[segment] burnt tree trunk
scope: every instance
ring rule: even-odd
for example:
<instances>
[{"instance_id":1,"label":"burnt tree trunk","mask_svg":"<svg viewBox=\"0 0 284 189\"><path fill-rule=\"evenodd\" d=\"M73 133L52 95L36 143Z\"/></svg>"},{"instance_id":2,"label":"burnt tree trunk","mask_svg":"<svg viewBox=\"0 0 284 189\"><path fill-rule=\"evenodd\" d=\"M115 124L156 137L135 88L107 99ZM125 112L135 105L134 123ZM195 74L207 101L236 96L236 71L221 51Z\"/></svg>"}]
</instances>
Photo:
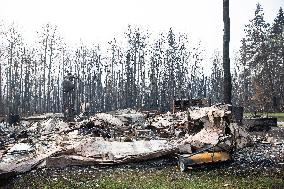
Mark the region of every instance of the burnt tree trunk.
<instances>
[{"instance_id":1,"label":"burnt tree trunk","mask_svg":"<svg viewBox=\"0 0 284 189\"><path fill-rule=\"evenodd\" d=\"M0 62L0 106L3 107L2 94L2 62ZM0 110L0 114L4 114L5 110L4 108ZM2 57L2 53L0 49L0 59ZM3 92L4 94L4 91Z\"/></svg>"},{"instance_id":2,"label":"burnt tree trunk","mask_svg":"<svg viewBox=\"0 0 284 189\"><path fill-rule=\"evenodd\" d=\"M223 98L224 103L229 104L231 104L231 100L232 94L231 95L232 87L231 81L230 66L229 50L230 36L230 26L229 7L229 0L223 0L223 16L224 26L223 45L223 60L224 78L224 100Z\"/></svg>"}]
</instances>

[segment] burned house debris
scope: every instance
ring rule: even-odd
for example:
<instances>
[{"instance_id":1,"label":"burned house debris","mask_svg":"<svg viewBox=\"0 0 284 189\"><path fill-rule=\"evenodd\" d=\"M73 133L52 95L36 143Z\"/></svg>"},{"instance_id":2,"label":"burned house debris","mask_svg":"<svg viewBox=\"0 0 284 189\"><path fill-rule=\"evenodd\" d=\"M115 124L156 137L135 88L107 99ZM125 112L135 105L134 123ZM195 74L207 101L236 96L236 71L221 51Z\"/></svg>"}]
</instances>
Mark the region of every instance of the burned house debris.
<instances>
[{"instance_id":1,"label":"burned house debris","mask_svg":"<svg viewBox=\"0 0 284 189\"><path fill-rule=\"evenodd\" d=\"M20 122L9 125L6 121L0 124L0 176L3 178L8 175L26 172L33 169L45 167L64 167L72 165L80 165L115 164L142 161L166 155L177 156L181 171L186 170L188 166L199 164L233 160L244 161L242 154L256 142L261 142L264 146L266 140L283 149L282 139L275 139L268 135L260 138L250 134L248 128L243 125L243 109L229 105L217 105L209 106L208 101L199 101L195 103L188 101L174 101L174 111L164 113L152 111L139 111L131 109L118 110L105 113L98 113L91 116L82 113L74 119L68 121L63 114L46 114L21 118ZM284 158L280 155L276 157L281 162Z\"/></svg>"},{"instance_id":2,"label":"burned house debris","mask_svg":"<svg viewBox=\"0 0 284 189\"><path fill-rule=\"evenodd\" d=\"M211 100L206 98L202 98L204 99L186 99L174 100L173 103L173 113L177 112L178 111L186 111L188 108L193 107L207 107L211 106Z\"/></svg>"},{"instance_id":3,"label":"burned house debris","mask_svg":"<svg viewBox=\"0 0 284 189\"><path fill-rule=\"evenodd\" d=\"M10 126L2 123L0 127L1 142L0 157L0 174L4 175L8 173L12 173L16 174L28 171L32 169L43 167L63 167L71 165L83 165L112 164L142 161L166 155L196 154L198 152L202 152L211 153L213 149L219 155L226 151L228 153L235 149L243 148L251 143L252 141L248 133L241 127L237 124L231 123L232 115L230 105L217 105L208 107L192 107L186 110L173 113L168 112L149 116L149 112L138 111L131 109L118 110L106 113L98 113L86 119L78 117L77 121L68 122L64 120L62 114L49 114L39 117L34 116L25 118L19 124Z\"/></svg>"},{"instance_id":4,"label":"burned house debris","mask_svg":"<svg viewBox=\"0 0 284 189\"><path fill-rule=\"evenodd\" d=\"M244 119L243 124L247 127L249 131L267 131L271 129L271 127L276 127L277 125L277 118L269 117L249 117Z\"/></svg>"}]
</instances>

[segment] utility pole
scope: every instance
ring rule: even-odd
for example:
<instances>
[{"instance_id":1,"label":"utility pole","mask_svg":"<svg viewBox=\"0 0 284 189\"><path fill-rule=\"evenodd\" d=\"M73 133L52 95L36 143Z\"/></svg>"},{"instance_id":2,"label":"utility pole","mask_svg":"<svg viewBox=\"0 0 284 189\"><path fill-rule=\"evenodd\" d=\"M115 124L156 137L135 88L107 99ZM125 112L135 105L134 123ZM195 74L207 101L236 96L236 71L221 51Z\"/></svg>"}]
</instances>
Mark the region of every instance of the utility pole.
<instances>
[{"instance_id":1,"label":"utility pole","mask_svg":"<svg viewBox=\"0 0 284 189\"><path fill-rule=\"evenodd\" d=\"M232 94L232 88L230 68L229 46L230 40L230 26L229 7L229 0L223 0L223 18L224 26L223 45L223 60L224 80L224 95L223 99L224 103L229 104L231 104Z\"/></svg>"}]
</instances>

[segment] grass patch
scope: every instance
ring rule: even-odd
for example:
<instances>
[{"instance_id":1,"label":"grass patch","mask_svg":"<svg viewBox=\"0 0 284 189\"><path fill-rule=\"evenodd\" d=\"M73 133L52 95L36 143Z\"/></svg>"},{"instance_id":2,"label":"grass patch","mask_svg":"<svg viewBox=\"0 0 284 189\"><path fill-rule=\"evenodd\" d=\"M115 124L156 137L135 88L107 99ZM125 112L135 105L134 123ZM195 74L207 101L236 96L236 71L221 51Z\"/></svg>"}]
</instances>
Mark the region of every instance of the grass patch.
<instances>
[{"instance_id":1,"label":"grass patch","mask_svg":"<svg viewBox=\"0 0 284 189\"><path fill-rule=\"evenodd\" d=\"M58 173L51 171L42 172L36 175L28 174L22 176L14 181L11 188L47 188L45 189L54 188L62 189L77 188L96 188L119 189L133 189L131 188L140 189L181 189L185 188L200 189L208 188L212 189L229 188L276 188L284 188L284 182L282 178L284 174L276 176L258 174L254 175L250 175L238 176L230 173L226 173L226 169L220 171L219 169L202 171L193 170L183 173L181 173L175 165L167 168L157 170L153 168L145 170L133 169L123 170L125 169L115 169L100 171L96 170L92 171L61 171Z\"/></svg>"}]
</instances>

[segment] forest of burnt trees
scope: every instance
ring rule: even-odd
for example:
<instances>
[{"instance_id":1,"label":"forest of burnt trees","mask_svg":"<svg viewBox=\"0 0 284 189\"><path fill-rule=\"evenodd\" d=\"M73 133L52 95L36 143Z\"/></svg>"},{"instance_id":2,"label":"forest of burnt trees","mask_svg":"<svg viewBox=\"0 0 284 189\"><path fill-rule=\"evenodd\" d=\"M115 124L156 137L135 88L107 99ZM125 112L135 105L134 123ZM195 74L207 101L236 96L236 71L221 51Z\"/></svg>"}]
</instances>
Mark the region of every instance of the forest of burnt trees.
<instances>
[{"instance_id":1,"label":"forest of burnt trees","mask_svg":"<svg viewBox=\"0 0 284 189\"><path fill-rule=\"evenodd\" d=\"M223 82L222 53L217 49L211 59L211 74L203 70L205 52L200 44L193 45L186 34L177 33L171 29L166 33L162 33L154 39L150 34L140 28L129 26L125 33L125 38L120 40L114 38L104 47L99 45L87 46L82 43L76 47L68 46L60 36L56 26L47 23L38 33L38 38L34 41L33 45L24 43L21 33L14 24L1 24L0 29L0 71L1 75L0 82L0 114L14 113L25 115L62 111L62 90L61 83L68 72L76 76L75 105L75 111L79 112L81 103L90 103L91 112L108 111L121 108L154 109L165 111L169 110L173 99L198 98L210 98L213 103L220 103L223 99ZM246 111L283 111L284 105L284 17L282 8L280 8L275 20L270 24L265 21L263 8L258 4L255 11L255 17L248 21L248 25L244 27L245 33L240 50L235 54L230 56L234 63L232 67L232 103L239 106L244 106Z\"/></svg>"}]
</instances>

